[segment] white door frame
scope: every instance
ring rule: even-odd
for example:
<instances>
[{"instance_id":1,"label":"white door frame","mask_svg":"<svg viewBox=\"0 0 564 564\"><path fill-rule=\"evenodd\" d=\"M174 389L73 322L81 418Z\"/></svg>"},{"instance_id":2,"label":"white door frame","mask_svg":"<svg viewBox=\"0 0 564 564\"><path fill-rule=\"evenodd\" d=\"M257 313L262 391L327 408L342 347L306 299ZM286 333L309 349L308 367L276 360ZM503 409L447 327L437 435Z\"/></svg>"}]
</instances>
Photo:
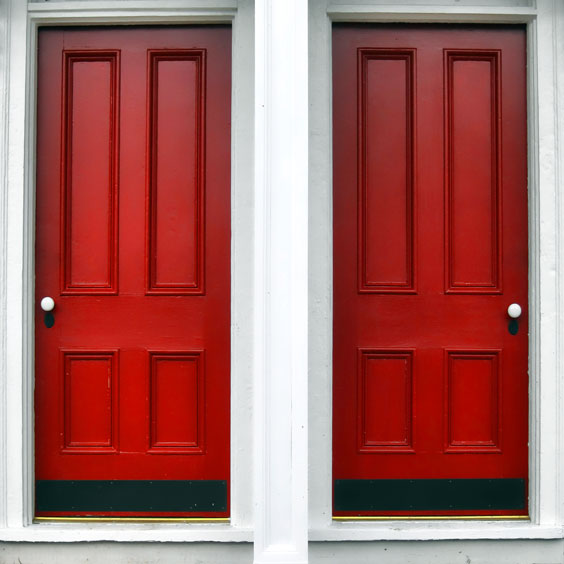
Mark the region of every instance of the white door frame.
<instances>
[{"instance_id":1,"label":"white door frame","mask_svg":"<svg viewBox=\"0 0 564 564\"><path fill-rule=\"evenodd\" d=\"M1 23L7 31L5 57L1 60L2 115L6 117L0 138L0 222L0 287L2 331L0 377L0 540L62 542L113 540L117 541L170 542L201 541L252 541L252 423L248 415L252 406L248 391L252 386L252 255L247 251L252 240L253 210L252 123L254 114L253 67L249 63L253 56L253 8L250 0L187 0L156 3L142 0L77 2L27 3L21 0L5 0ZM228 23L233 27L232 91L232 167L231 184L232 204L231 349L231 518L229 524L153 524L132 523L109 528L105 523L81 523L73 524L33 523L34 459L33 412L34 362L34 313L35 159L36 58L38 29L42 26L65 25L114 25L133 24L181 24Z\"/></svg>"},{"instance_id":2,"label":"white door frame","mask_svg":"<svg viewBox=\"0 0 564 564\"><path fill-rule=\"evenodd\" d=\"M493 1L491 6L459 5L417 5L385 4L379 1L349 0L346 4L329 0L310 0L310 258L310 458L317 463L310 468L309 487L310 540L388 540L562 538L563 479L561 475L564 433L562 372L564 363L564 301L560 297L564 284L563 242L564 202L562 198L564 162L564 91L562 87L564 60L562 47L564 42L564 3L551 0L538 0L535 8L516 1ZM332 22L371 22L522 23L528 27L528 127L530 278L529 302L530 314L530 522L472 521L409 521L333 522L331 518L332 354L332 272L331 41Z\"/></svg>"}]
</instances>

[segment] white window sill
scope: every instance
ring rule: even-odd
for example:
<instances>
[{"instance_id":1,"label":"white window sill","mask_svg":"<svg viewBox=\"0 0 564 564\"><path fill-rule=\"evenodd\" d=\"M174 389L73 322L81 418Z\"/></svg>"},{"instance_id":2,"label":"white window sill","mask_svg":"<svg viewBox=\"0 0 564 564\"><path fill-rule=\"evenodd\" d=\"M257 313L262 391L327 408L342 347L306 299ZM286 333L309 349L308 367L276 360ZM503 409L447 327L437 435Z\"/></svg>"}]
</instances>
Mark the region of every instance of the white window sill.
<instances>
[{"instance_id":1,"label":"white window sill","mask_svg":"<svg viewBox=\"0 0 564 564\"><path fill-rule=\"evenodd\" d=\"M227 523L210 525L209 523L126 523L120 524L115 522L95 523L47 523L33 524L26 527L0 529L0 542L56 542L60 543L73 542L109 541L124 542L252 542L253 534L251 529L243 528L235 528Z\"/></svg>"},{"instance_id":2,"label":"white window sill","mask_svg":"<svg viewBox=\"0 0 564 564\"><path fill-rule=\"evenodd\" d=\"M522 539L558 539L563 538L563 528L558 526L542 526L524 522L513 521L509 522L489 521L470 522L464 521L418 521L408 522L400 520L381 522L376 521L364 522L334 522L326 528L310 529L309 541L341 541L422 540Z\"/></svg>"}]
</instances>

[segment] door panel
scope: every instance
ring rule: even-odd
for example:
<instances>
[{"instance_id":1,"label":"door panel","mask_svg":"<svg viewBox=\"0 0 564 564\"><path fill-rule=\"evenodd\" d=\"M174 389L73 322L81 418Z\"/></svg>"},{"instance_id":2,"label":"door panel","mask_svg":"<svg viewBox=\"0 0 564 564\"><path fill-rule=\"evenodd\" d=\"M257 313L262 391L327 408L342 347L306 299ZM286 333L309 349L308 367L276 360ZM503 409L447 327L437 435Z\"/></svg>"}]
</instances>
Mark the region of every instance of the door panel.
<instances>
[{"instance_id":1,"label":"door panel","mask_svg":"<svg viewBox=\"0 0 564 564\"><path fill-rule=\"evenodd\" d=\"M386 292L412 292L414 280L414 251L413 247L414 227L413 202L413 142L414 96L413 90L414 52L408 50L395 52L363 50L360 71L363 75L363 83L359 93L359 125L358 129L360 194L359 207L359 288L361 292L379 293ZM387 131L385 136L370 135L371 131ZM395 166L389 166L392 159Z\"/></svg>"},{"instance_id":2,"label":"door panel","mask_svg":"<svg viewBox=\"0 0 564 564\"><path fill-rule=\"evenodd\" d=\"M528 445L528 297L525 33L521 27L334 25L333 45L334 219L334 324L333 336L334 422L333 445L334 511L335 517L424 515L527 515ZM512 326L506 309L513 301L522 305L524 314Z\"/></svg>"},{"instance_id":3,"label":"door panel","mask_svg":"<svg viewBox=\"0 0 564 564\"><path fill-rule=\"evenodd\" d=\"M132 516L225 517L229 516L230 274L230 28L222 26L160 28L44 29L39 34L36 271L36 516ZM50 329L38 304L45 295L55 298L54 324Z\"/></svg>"}]
</instances>

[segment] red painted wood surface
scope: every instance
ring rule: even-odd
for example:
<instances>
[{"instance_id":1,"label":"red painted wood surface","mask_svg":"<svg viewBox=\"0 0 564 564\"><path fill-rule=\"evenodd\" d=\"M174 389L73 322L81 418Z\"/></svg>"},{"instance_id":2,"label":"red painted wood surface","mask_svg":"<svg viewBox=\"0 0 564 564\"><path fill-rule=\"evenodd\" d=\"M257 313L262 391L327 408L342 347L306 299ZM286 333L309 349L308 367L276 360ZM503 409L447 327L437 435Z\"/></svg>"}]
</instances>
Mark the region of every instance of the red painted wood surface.
<instances>
[{"instance_id":1,"label":"red painted wood surface","mask_svg":"<svg viewBox=\"0 0 564 564\"><path fill-rule=\"evenodd\" d=\"M333 479L524 478L528 476L528 297L525 32L522 28L497 27L385 26L335 25L333 38L334 234L334 435ZM518 335L509 334L507 308L514 301L523 306ZM501 512L527 514L527 509Z\"/></svg>"},{"instance_id":2,"label":"red painted wood surface","mask_svg":"<svg viewBox=\"0 0 564 564\"><path fill-rule=\"evenodd\" d=\"M36 272L36 478L40 480L229 480L230 310L230 27L168 27L164 28L48 29L39 33ZM44 295L55 298L55 327L46 329L39 303Z\"/></svg>"}]
</instances>

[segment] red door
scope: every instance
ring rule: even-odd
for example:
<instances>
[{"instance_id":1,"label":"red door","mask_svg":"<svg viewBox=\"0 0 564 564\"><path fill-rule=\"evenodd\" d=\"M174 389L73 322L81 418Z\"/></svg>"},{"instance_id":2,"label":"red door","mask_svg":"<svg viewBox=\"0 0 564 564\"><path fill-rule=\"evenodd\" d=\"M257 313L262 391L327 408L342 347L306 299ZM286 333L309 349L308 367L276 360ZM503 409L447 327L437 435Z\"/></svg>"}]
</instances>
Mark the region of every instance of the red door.
<instances>
[{"instance_id":1,"label":"red door","mask_svg":"<svg viewBox=\"0 0 564 564\"><path fill-rule=\"evenodd\" d=\"M162 28L46 29L39 33L36 271L36 379L35 402L36 458L36 516L144 516L225 517L229 515L230 273L230 30L227 26ZM54 298L55 308L48 314L41 310L40 301L47 296Z\"/></svg>"},{"instance_id":2,"label":"red door","mask_svg":"<svg viewBox=\"0 0 564 564\"><path fill-rule=\"evenodd\" d=\"M334 516L469 515L527 515L528 442L527 188L525 46L525 29L514 27L369 26L336 25L333 38L334 176ZM511 303L521 304L523 314L513 321L506 311Z\"/></svg>"}]
</instances>

